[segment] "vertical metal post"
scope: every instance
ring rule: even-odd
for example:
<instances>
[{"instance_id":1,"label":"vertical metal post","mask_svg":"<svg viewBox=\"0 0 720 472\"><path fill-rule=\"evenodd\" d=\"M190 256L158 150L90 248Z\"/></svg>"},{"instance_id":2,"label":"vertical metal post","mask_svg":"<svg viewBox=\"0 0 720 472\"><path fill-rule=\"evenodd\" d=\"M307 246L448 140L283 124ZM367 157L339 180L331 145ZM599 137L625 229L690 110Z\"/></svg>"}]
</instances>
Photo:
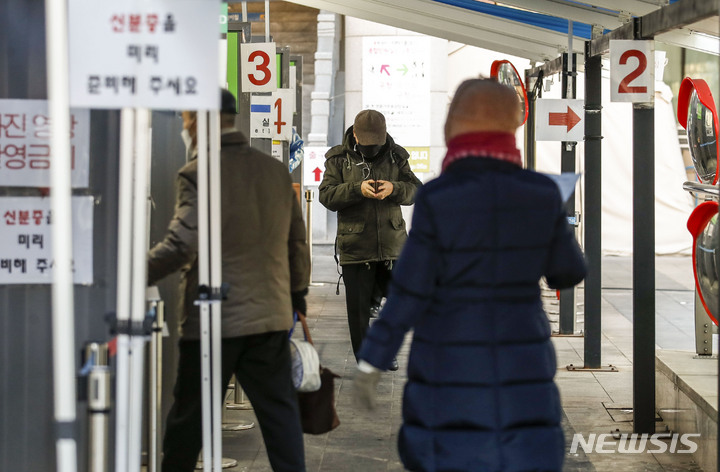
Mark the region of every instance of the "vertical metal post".
<instances>
[{"instance_id":1,"label":"vertical metal post","mask_svg":"<svg viewBox=\"0 0 720 472\"><path fill-rule=\"evenodd\" d=\"M712 322L707 314L700 298L697 288L695 290L694 314L695 336L696 352L698 356L708 357L713 355L712 336Z\"/></svg>"},{"instance_id":2,"label":"vertical metal post","mask_svg":"<svg viewBox=\"0 0 720 472\"><path fill-rule=\"evenodd\" d=\"M132 193L133 171L133 147L135 128L135 111L130 108L124 108L121 112L118 214L118 261L127 261L131 259L132 245ZM129 333L118 333L117 342L116 369L115 426L115 470L127 470L128 438L128 391L127 387L129 374ZM122 322L126 323L130 316L131 278L131 264L117 264L117 284L116 309L118 325Z\"/></svg>"},{"instance_id":3,"label":"vertical metal post","mask_svg":"<svg viewBox=\"0 0 720 472\"><path fill-rule=\"evenodd\" d=\"M575 333L576 311L576 287L560 290L559 311L559 333L563 335L571 335ZM562 54L562 98L574 99L576 94L574 54ZM572 142L561 142L561 172L570 172L575 173L576 169L576 143ZM573 193L566 203L567 214L574 217L575 213L575 194Z\"/></svg>"},{"instance_id":4,"label":"vertical metal post","mask_svg":"<svg viewBox=\"0 0 720 472\"><path fill-rule=\"evenodd\" d=\"M155 320L153 326L150 347L149 366L148 411L149 418L148 427L148 472L159 472L160 468L161 450L160 451L161 436L162 412L160 407L162 398L162 341L164 326L164 303L160 298L156 287L150 287L148 298L155 313Z\"/></svg>"},{"instance_id":5,"label":"vertical metal post","mask_svg":"<svg viewBox=\"0 0 720 472\"><path fill-rule=\"evenodd\" d=\"M71 177L70 152L69 65L67 19L67 3L60 0L45 0L47 87L51 128L51 143L53 151L53 171L51 175L51 205L53 216L52 234L54 266L52 288L52 309L54 420L56 445L57 471L72 472L77 470L76 418L75 351L74 288L73 284L72 261Z\"/></svg>"},{"instance_id":6,"label":"vertical metal post","mask_svg":"<svg viewBox=\"0 0 720 472\"><path fill-rule=\"evenodd\" d=\"M209 240L209 224L208 211L209 207L208 182L208 123L206 110L199 110L197 116L198 156L197 178L198 200L198 284L206 288L210 287ZM201 351L201 361L202 379L201 394L203 399L202 406L203 455L210 457L211 461L203 461L205 472L210 472L212 463L213 443L215 432L212 422L211 347L210 307L209 303L200 303Z\"/></svg>"},{"instance_id":7,"label":"vertical metal post","mask_svg":"<svg viewBox=\"0 0 720 472\"><path fill-rule=\"evenodd\" d=\"M209 458L203 462L203 467L206 472L220 472L222 465L222 438L221 434L222 412L220 403L225 386L221 385L221 318L220 314L221 284L221 240L220 217L221 212L220 145L220 118L216 110L210 112L208 125L208 110L199 110L197 124L198 146L197 185L198 191L198 282L201 289L199 298L201 337L202 407L203 451L204 457ZM208 156L208 143L210 151Z\"/></svg>"},{"instance_id":8,"label":"vertical metal post","mask_svg":"<svg viewBox=\"0 0 720 472\"><path fill-rule=\"evenodd\" d=\"M310 282L312 285L312 246L313 242L312 231L312 211L313 191L309 189L305 191L306 205L306 236L310 259L311 263L310 268Z\"/></svg>"},{"instance_id":9,"label":"vertical metal post","mask_svg":"<svg viewBox=\"0 0 720 472\"><path fill-rule=\"evenodd\" d=\"M535 145L535 115L536 97L530 84L530 79L526 74L526 87L528 98L528 117L525 126L525 159L526 169L534 170L536 166ZM537 80L543 80L540 76Z\"/></svg>"},{"instance_id":10,"label":"vertical metal post","mask_svg":"<svg viewBox=\"0 0 720 472\"><path fill-rule=\"evenodd\" d=\"M88 409L88 436L89 440L88 455L88 472L107 472L109 451L108 443L109 433L109 417L111 405L111 392L110 371L108 365L108 350L106 344L90 343L85 348L85 358L90 360L91 367L88 374L87 385Z\"/></svg>"},{"instance_id":11,"label":"vertical metal post","mask_svg":"<svg viewBox=\"0 0 720 472\"><path fill-rule=\"evenodd\" d=\"M654 145L654 105L650 104L633 104L633 389L634 433L655 433L655 230Z\"/></svg>"},{"instance_id":12,"label":"vertical metal post","mask_svg":"<svg viewBox=\"0 0 720 472\"><path fill-rule=\"evenodd\" d=\"M602 263L601 251L602 175L602 152L601 148L602 132L602 75L602 59L600 55L590 56L590 44L588 40L585 44L585 153L584 157L585 177L585 235L584 246L588 268L585 280L584 367L596 369L601 368L601 285Z\"/></svg>"},{"instance_id":13,"label":"vertical metal post","mask_svg":"<svg viewBox=\"0 0 720 472\"><path fill-rule=\"evenodd\" d=\"M221 130L219 110L214 110L209 113L210 156L209 161L209 181L210 253L210 284L211 290L218 298L211 305L212 349L212 386L213 406L212 410L214 431L218 435L214 438L213 466L218 472L221 468L222 456L222 436L220 432L222 427L222 404L227 383L222 384L221 361L221 305L222 267L221 193L221 155L220 151L221 143Z\"/></svg>"},{"instance_id":14,"label":"vertical metal post","mask_svg":"<svg viewBox=\"0 0 720 472\"><path fill-rule=\"evenodd\" d=\"M137 109L135 127L135 159L133 191L133 218L132 229L133 233L131 285L130 338L130 374L128 380L129 401L128 414L128 460L127 464L129 472L141 472L142 442L143 385L145 361L145 335L141 332L146 312L146 295L148 235L147 226L149 170L149 163L151 151L150 131L151 123L151 114L149 109Z\"/></svg>"},{"instance_id":15,"label":"vertical metal post","mask_svg":"<svg viewBox=\"0 0 720 472\"><path fill-rule=\"evenodd\" d=\"M270 15L269 0L265 0L265 40L266 42L270 42Z\"/></svg>"}]
</instances>

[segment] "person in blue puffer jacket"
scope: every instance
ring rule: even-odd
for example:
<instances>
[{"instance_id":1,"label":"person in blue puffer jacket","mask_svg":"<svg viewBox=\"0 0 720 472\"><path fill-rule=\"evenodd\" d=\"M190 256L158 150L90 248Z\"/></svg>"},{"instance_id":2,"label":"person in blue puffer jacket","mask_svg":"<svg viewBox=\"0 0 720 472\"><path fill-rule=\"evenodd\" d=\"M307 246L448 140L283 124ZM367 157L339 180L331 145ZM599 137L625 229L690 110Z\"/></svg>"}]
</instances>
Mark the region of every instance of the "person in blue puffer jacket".
<instances>
[{"instance_id":1,"label":"person in blue puffer jacket","mask_svg":"<svg viewBox=\"0 0 720 472\"><path fill-rule=\"evenodd\" d=\"M544 277L552 289L570 288L585 278L585 260L568 222L558 186L546 176L522 168L521 155L515 144L515 132L521 123L517 96L512 89L486 78L463 81L451 102L445 127L447 150L439 177L418 190L409 238L396 265L388 299L377 320L370 328L358 356L360 360L354 384L355 401L361 406L372 408L380 371L388 368L409 330L414 329L403 401L403 420L398 443L400 458L407 469L414 471L480 471L495 472L562 471L564 452L560 396L554 381L556 362L549 323L541 302L539 280Z\"/></svg>"}]
</instances>

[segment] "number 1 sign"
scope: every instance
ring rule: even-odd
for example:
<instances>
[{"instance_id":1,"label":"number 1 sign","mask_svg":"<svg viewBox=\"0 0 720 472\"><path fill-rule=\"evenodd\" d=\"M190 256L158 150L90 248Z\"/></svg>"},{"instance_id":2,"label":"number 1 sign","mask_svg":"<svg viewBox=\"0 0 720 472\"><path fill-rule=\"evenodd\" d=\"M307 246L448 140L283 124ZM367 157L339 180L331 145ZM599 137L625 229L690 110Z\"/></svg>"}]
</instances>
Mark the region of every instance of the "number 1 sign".
<instances>
[{"instance_id":1,"label":"number 1 sign","mask_svg":"<svg viewBox=\"0 0 720 472\"><path fill-rule=\"evenodd\" d=\"M641 103L654 102L654 41L619 40L610 40L610 48L611 102L626 102Z\"/></svg>"},{"instance_id":2,"label":"number 1 sign","mask_svg":"<svg viewBox=\"0 0 720 472\"><path fill-rule=\"evenodd\" d=\"M265 138L286 141L290 141L292 137L292 122L295 109L294 91L290 89L278 89L270 95L251 95L250 118L250 138Z\"/></svg>"}]
</instances>

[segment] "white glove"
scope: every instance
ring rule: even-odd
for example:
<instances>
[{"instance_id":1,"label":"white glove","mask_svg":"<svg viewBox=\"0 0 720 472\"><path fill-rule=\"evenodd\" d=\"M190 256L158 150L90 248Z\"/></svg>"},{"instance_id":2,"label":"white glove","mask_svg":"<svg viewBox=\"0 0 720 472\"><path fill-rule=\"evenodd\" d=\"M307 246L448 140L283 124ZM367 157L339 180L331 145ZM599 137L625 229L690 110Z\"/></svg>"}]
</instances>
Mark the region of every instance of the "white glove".
<instances>
[{"instance_id":1,"label":"white glove","mask_svg":"<svg viewBox=\"0 0 720 472\"><path fill-rule=\"evenodd\" d=\"M373 410L376 406L376 389L380 377L381 371L377 370L370 372L365 372L358 370L353 383L353 401L356 407L365 410Z\"/></svg>"}]
</instances>

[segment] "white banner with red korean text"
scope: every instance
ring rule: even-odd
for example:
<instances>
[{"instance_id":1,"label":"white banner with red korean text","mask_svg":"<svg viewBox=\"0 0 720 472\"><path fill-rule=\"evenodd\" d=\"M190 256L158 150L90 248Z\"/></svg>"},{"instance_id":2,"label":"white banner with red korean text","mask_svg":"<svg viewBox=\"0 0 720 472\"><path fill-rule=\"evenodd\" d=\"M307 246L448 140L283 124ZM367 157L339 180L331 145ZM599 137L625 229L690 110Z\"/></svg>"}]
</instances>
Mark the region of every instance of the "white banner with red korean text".
<instances>
[{"instance_id":1,"label":"white banner with red korean text","mask_svg":"<svg viewBox=\"0 0 720 472\"><path fill-rule=\"evenodd\" d=\"M53 257L51 235L52 214L50 208L50 198L36 197L0 197L0 284L52 284ZM93 218L94 198L90 196L72 197L73 268L73 280L75 284L89 285L93 283Z\"/></svg>"},{"instance_id":2,"label":"white banner with red korean text","mask_svg":"<svg viewBox=\"0 0 720 472\"><path fill-rule=\"evenodd\" d=\"M69 0L70 104L75 107L100 108L144 107L154 109L206 109L217 110L219 106L219 41L217 8L210 8L207 0L130 0L121 2L89 0Z\"/></svg>"},{"instance_id":3,"label":"white banner with red korean text","mask_svg":"<svg viewBox=\"0 0 720 472\"><path fill-rule=\"evenodd\" d=\"M15 187L49 187L52 168L53 156L50 138L50 122L47 100L0 99L0 186ZM71 109L71 182L73 188L86 188L89 184L89 156L90 112L86 109Z\"/></svg>"}]
</instances>

